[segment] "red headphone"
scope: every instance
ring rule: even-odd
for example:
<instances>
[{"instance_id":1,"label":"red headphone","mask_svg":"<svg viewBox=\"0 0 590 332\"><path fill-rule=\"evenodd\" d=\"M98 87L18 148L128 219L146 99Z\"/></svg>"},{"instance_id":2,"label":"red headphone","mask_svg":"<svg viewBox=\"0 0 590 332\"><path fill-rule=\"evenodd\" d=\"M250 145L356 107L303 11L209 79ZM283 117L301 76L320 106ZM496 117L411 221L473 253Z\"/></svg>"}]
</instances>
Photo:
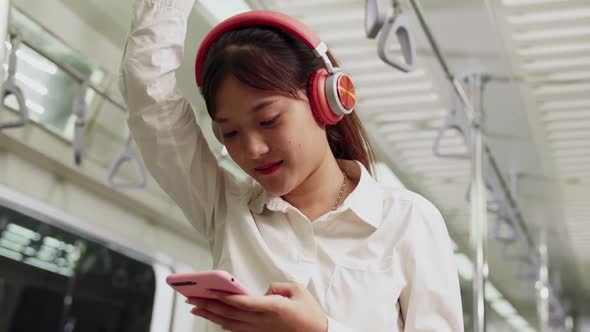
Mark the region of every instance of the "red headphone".
<instances>
[{"instance_id":1,"label":"red headphone","mask_svg":"<svg viewBox=\"0 0 590 332\"><path fill-rule=\"evenodd\" d=\"M308 87L308 96L311 108L316 119L323 124L332 125L341 120L343 116L352 112L356 102L355 89L350 77L340 69L333 66L327 55L327 45L321 41L318 35L297 19L278 12L262 11L251 11L235 15L223 21L211 30L204 39L200 46L196 57L195 66L196 83L199 87L202 83L203 65L209 48L222 34L235 29L247 27L260 26L278 28L301 40L319 57L323 60L326 68L319 69L310 76ZM218 132L214 131L219 140Z\"/></svg>"}]
</instances>

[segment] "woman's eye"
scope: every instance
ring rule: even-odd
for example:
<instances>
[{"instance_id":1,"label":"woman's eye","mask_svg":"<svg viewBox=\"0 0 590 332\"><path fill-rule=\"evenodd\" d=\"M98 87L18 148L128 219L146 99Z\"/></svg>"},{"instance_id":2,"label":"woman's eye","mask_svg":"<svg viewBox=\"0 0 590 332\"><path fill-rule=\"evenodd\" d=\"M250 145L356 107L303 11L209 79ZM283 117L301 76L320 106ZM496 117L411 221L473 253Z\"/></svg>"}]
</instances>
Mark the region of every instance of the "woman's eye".
<instances>
[{"instance_id":1,"label":"woman's eye","mask_svg":"<svg viewBox=\"0 0 590 332\"><path fill-rule=\"evenodd\" d=\"M235 136L236 134L237 136L237 131L229 131L231 132L223 133L223 137L226 138L231 138Z\"/></svg>"},{"instance_id":2,"label":"woman's eye","mask_svg":"<svg viewBox=\"0 0 590 332\"><path fill-rule=\"evenodd\" d=\"M260 124L264 127L268 127L272 125L276 122L279 117L280 116L275 116L275 117L269 120L261 122Z\"/></svg>"}]
</instances>

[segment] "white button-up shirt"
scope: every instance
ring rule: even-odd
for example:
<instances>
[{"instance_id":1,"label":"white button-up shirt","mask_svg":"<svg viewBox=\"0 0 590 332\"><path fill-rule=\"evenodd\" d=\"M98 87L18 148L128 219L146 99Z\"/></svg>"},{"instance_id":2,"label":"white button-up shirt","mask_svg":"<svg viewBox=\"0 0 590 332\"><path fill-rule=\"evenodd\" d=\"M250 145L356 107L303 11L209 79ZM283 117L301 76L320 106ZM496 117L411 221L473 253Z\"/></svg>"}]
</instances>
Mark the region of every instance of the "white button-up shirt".
<instances>
[{"instance_id":1,"label":"white button-up shirt","mask_svg":"<svg viewBox=\"0 0 590 332\"><path fill-rule=\"evenodd\" d=\"M122 62L121 90L129 108L128 124L139 147L146 166L162 188L175 200L194 227L208 239L213 259L213 268L226 270L236 276L252 293L263 295L273 281L293 281L306 287L326 313L330 332L463 331L462 310L458 278L450 239L444 222L438 210L424 198L407 190L390 188L377 184L360 162L338 161L352 176L359 179L357 186L340 207L311 222L297 209L281 198L269 196L254 180L240 181L219 166L196 122L192 107L177 87L174 73L182 61L187 22L194 0L136 0L135 13ZM208 322L208 331L221 331L219 326Z\"/></svg>"}]
</instances>

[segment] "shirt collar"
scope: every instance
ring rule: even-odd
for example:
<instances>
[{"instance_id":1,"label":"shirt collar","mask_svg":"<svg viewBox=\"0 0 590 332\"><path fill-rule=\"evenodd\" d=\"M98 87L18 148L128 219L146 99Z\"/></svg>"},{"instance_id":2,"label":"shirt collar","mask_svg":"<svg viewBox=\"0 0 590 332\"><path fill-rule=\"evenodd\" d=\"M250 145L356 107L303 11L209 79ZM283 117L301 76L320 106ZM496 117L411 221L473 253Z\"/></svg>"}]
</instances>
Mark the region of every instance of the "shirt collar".
<instances>
[{"instance_id":1,"label":"shirt collar","mask_svg":"<svg viewBox=\"0 0 590 332\"><path fill-rule=\"evenodd\" d=\"M361 162L355 161L356 165L360 168L360 178L356 187L343 203L342 208L344 209L349 208L362 220L374 227L378 229L382 222L383 198L383 192L379 185L364 166Z\"/></svg>"},{"instance_id":2,"label":"shirt collar","mask_svg":"<svg viewBox=\"0 0 590 332\"><path fill-rule=\"evenodd\" d=\"M280 197L271 195L265 190L259 185L261 184L256 183L253 195L249 203L249 209L255 213L260 214L263 212L265 206L272 211L277 211L286 212L286 209L291 206L291 205Z\"/></svg>"},{"instance_id":3,"label":"shirt collar","mask_svg":"<svg viewBox=\"0 0 590 332\"><path fill-rule=\"evenodd\" d=\"M345 200L342 205L338 210L344 210L349 209L355 213L361 220L378 229L382 222L383 196L382 190L361 162L356 161L349 166L358 168L348 171L358 173L360 168L360 175L358 184L351 194ZM287 202L280 197L268 194L257 182L249 203L249 207L252 212L259 214L263 212L265 206L272 211L277 211L286 212L292 205Z\"/></svg>"}]
</instances>

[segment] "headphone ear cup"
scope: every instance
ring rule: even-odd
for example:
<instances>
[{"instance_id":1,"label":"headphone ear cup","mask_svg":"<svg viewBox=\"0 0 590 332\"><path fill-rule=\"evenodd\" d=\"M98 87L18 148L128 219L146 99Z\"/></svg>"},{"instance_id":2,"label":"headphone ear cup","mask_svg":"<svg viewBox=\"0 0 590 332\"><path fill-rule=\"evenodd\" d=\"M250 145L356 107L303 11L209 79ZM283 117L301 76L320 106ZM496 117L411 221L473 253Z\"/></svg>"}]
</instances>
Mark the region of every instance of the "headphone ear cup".
<instances>
[{"instance_id":1,"label":"headphone ear cup","mask_svg":"<svg viewBox=\"0 0 590 332\"><path fill-rule=\"evenodd\" d=\"M308 85L308 96L311 109L317 121L325 125L331 125L335 124L341 120L343 117L333 112L329 104L326 94L326 81L329 75L328 71L324 67L315 71L310 77Z\"/></svg>"},{"instance_id":2,"label":"headphone ear cup","mask_svg":"<svg viewBox=\"0 0 590 332\"><path fill-rule=\"evenodd\" d=\"M223 136L219 127L215 122L216 121L212 121L211 124L211 128L217 140L222 144L223 144Z\"/></svg>"}]
</instances>

